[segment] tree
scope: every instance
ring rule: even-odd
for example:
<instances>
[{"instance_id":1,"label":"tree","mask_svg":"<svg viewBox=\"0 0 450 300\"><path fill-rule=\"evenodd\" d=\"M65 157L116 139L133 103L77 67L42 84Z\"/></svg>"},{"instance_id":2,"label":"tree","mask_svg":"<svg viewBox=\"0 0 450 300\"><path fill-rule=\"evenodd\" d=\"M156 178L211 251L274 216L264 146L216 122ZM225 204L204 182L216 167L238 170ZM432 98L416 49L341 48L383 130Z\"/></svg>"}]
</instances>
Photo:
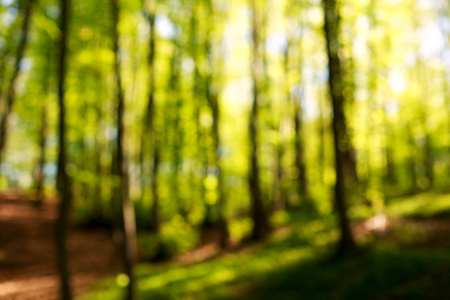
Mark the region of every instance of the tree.
<instances>
[{"instance_id":1,"label":"tree","mask_svg":"<svg viewBox=\"0 0 450 300\"><path fill-rule=\"evenodd\" d=\"M160 226L159 201L158 186L159 179L158 174L160 150L160 140L156 129L155 128L155 78L156 74L155 69L156 32L155 27L155 1L149 1L146 16L150 29L148 62L149 70L148 89L149 87L147 109L145 119L144 130L142 135L141 150L141 168L143 168L143 157L148 155L146 154L150 147L145 147L148 145L152 146L153 158L151 168L151 184L153 205L152 210L152 228L155 232L159 232ZM146 171L142 170L143 175L147 174ZM147 137L151 137L148 140Z\"/></svg>"},{"instance_id":2,"label":"tree","mask_svg":"<svg viewBox=\"0 0 450 300\"><path fill-rule=\"evenodd\" d=\"M252 104L249 125L249 131L251 148L250 157L249 186L251 198L251 214L254 224L251 235L251 240L260 240L267 236L269 229L269 224L262 197L259 178L260 174L258 159L258 108L259 104L260 88L263 75L262 72L262 63L260 55L260 40L259 36L260 22L259 18L257 0L251 0L252 18L252 40L253 44L252 51L252 61L251 72L253 85L252 94Z\"/></svg>"},{"instance_id":3,"label":"tree","mask_svg":"<svg viewBox=\"0 0 450 300\"><path fill-rule=\"evenodd\" d=\"M3 158L3 154L6 142L8 130L8 123L15 100L16 96L16 92L18 77L20 72L22 59L23 59L26 46L28 41L29 27L30 22L34 3L35 0L29 0L25 2L23 12L23 19L21 31L21 35L18 47L16 51L16 55L14 63L14 67L9 86L9 89L6 96L6 103L5 110L1 119L0 124L0 163Z\"/></svg>"},{"instance_id":4,"label":"tree","mask_svg":"<svg viewBox=\"0 0 450 300\"><path fill-rule=\"evenodd\" d=\"M40 152L39 155L38 163L36 167L35 181L36 195L36 204L39 205L42 203L44 196L44 184L45 178L44 169L46 158L46 146L47 142L48 122L47 117L48 119L47 105L48 107L48 96L50 88L50 78L52 78L51 66L52 56L52 49L50 45L46 49L45 66L44 74L42 81L42 91L44 95L40 105L40 124L38 136L39 142L38 140ZM50 39L46 39L48 43Z\"/></svg>"},{"instance_id":5,"label":"tree","mask_svg":"<svg viewBox=\"0 0 450 300\"><path fill-rule=\"evenodd\" d=\"M60 32L58 66L58 92L59 114L59 144L58 163L57 186L59 197L59 214L56 226L56 239L58 258L58 267L60 275L62 298L66 300L72 299L70 279L69 276L67 250L67 235L72 198L72 184L67 172L67 163L66 120L66 103L65 94L66 90L67 56L67 50L70 0L60 0Z\"/></svg>"},{"instance_id":6,"label":"tree","mask_svg":"<svg viewBox=\"0 0 450 300\"><path fill-rule=\"evenodd\" d=\"M344 83L341 78L343 74L339 55L340 49L339 38L339 14L337 9L335 0L323 0L324 18L324 29L326 41L329 71L329 91L333 109L332 129L334 138L334 142L336 181L334 188L334 202L338 217L340 233L341 235L338 243L337 256L348 256L353 255L357 248L353 238L347 213L345 178L344 168L346 152L344 146L348 140L347 127L344 110L344 94L343 96Z\"/></svg>"},{"instance_id":7,"label":"tree","mask_svg":"<svg viewBox=\"0 0 450 300\"><path fill-rule=\"evenodd\" d=\"M117 121L116 157L114 171L119 181L117 198L120 205L120 228L122 237L121 242L122 257L125 265L125 271L129 279L129 283L127 287L127 292L126 299L131 300L136 299L136 281L134 273L134 264L137 258L136 239L136 228L134 210L129 194L128 167L124 146L125 146L125 128L124 119L125 105L121 73L121 58L119 52L119 34L118 30L119 20L119 5L118 0L111 0L112 28L114 63L114 73L116 81Z\"/></svg>"},{"instance_id":8,"label":"tree","mask_svg":"<svg viewBox=\"0 0 450 300\"><path fill-rule=\"evenodd\" d=\"M208 23L205 47L206 55L210 69L206 76L206 87L205 91L207 100L212 112L212 126L213 152L211 165L216 168L217 176L217 187L216 191L218 199L217 202L219 216L217 222L220 232L220 246L225 248L229 235L227 224L224 214L225 200L223 186L223 174L222 163L220 155L221 140L220 137L220 128L221 114L218 87L214 88L213 76L213 72L218 70L213 68L213 55L212 51L213 45L211 40L212 24L214 24L214 0L208 0L207 5Z\"/></svg>"}]
</instances>

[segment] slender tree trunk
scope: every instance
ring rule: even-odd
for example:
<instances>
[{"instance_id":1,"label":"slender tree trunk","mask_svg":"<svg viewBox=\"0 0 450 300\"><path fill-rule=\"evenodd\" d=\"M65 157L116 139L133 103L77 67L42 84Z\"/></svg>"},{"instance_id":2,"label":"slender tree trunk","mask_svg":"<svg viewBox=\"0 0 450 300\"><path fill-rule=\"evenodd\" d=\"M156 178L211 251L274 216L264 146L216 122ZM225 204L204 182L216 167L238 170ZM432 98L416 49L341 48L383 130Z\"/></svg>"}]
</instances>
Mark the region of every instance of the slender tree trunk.
<instances>
[{"instance_id":1,"label":"slender tree trunk","mask_svg":"<svg viewBox=\"0 0 450 300\"><path fill-rule=\"evenodd\" d=\"M251 148L250 159L249 185L251 198L251 213L254 224L251 235L251 240L259 240L265 238L269 232L269 224L262 198L259 177L260 173L258 159L258 144L257 140L258 130L258 113L260 86L262 74L262 62L259 53L259 23L258 8L256 4L256 0L251 0L252 18L253 59L252 66L253 98L249 124L249 132Z\"/></svg>"},{"instance_id":2,"label":"slender tree trunk","mask_svg":"<svg viewBox=\"0 0 450 300\"><path fill-rule=\"evenodd\" d=\"M281 211L285 208L286 200L286 196L284 192L283 179L283 172L282 159L284 155L284 146L280 140L279 143L275 148L276 153L274 171L274 177L275 177L273 186L274 192L274 200L273 207L274 212ZM281 124L280 124L278 132L281 141Z\"/></svg>"},{"instance_id":3,"label":"slender tree trunk","mask_svg":"<svg viewBox=\"0 0 450 300\"><path fill-rule=\"evenodd\" d=\"M41 121L39 133L39 147L40 151L38 163L37 167L35 187L36 189L36 205L41 205L44 197L43 189L44 191L44 182L45 178L44 169L46 154L46 150L47 128L47 108L45 102L41 108Z\"/></svg>"},{"instance_id":4,"label":"slender tree trunk","mask_svg":"<svg viewBox=\"0 0 450 300\"><path fill-rule=\"evenodd\" d=\"M339 55L340 48L338 39L339 33L339 15L337 11L335 0L323 0L324 16L325 21L324 28L326 38L329 69L329 89L333 110L333 116L332 127L334 138L335 166L336 170L336 180L334 192L335 207L338 214L339 226L341 235L338 243L337 256L339 257L352 255L356 249L347 214L347 210L344 166L346 153L343 149L342 144L348 141L347 128L345 117L343 104L344 100L343 91L342 70Z\"/></svg>"},{"instance_id":5,"label":"slender tree trunk","mask_svg":"<svg viewBox=\"0 0 450 300\"><path fill-rule=\"evenodd\" d=\"M445 96L444 101L446 109L447 121L445 126L446 126L448 132L450 132L450 91L449 84L447 78L448 76L446 70L444 70L442 76L443 77L442 84L442 89L444 93ZM446 167L446 173L448 180L445 182L449 183L450 177L450 162L447 158ZM447 140L447 148L446 152L448 157L450 157L450 138L448 139Z\"/></svg>"},{"instance_id":6,"label":"slender tree trunk","mask_svg":"<svg viewBox=\"0 0 450 300\"><path fill-rule=\"evenodd\" d=\"M213 148L212 165L216 167L217 177L217 189L216 189L218 200L217 198L218 219L217 224L220 231L220 247L226 248L229 237L229 233L226 219L224 214L225 202L223 183L223 174L222 163L220 155L220 149L221 143L220 134L221 114L219 98L219 92L217 88L213 88L213 74L218 71L213 64L213 58L212 49L213 45L211 41L211 34L212 24L214 24L214 0L209 0L207 3L208 19L208 24L205 47L206 56L210 67L210 70L205 79L206 87L206 98L211 109L213 118L212 129Z\"/></svg>"},{"instance_id":7,"label":"slender tree trunk","mask_svg":"<svg viewBox=\"0 0 450 300\"><path fill-rule=\"evenodd\" d=\"M207 171L209 163L208 150L204 142L206 135L206 130L202 129L200 118L200 112L203 105L207 104L205 100L209 100L209 88L206 83L207 79L201 74L200 69L201 42L199 37L198 14L200 5L197 1L192 9L192 13L190 21L190 52L195 65L194 70L194 84L193 88L194 106L194 119L196 135L196 149L197 153L196 162L193 166L191 172L194 174L196 169L201 169L201 174L199 182L199 197L204 201L205 209L206 210L202 226L207 227L213 225L215 221L213 211L214 213L213 205L206 201L206 190L204 185L204 181L207 175ZM195 182L195 176L192 176L191 180L193 187L197 182ZM205 43L208 43L209 35L205 39ZM207 26L210 26L210 22L207 20ZM208 20L212 16L208 15ZM207 52L205 56L209 56Z\"/></svg>"},{"instance_id":8,"label":"slender tree trunk","mask_svg":"<svg viewBox=\"0 0 450 300\"><path fill-rule=\"evenodd\" d=\"M389 123L385 102L383 102L383 126L385 130L386 136L386 142L384 150L385 157L386 161L385 178L387 186L392 186L396 184L397 180L395 168L395 164L391 148L392 148L392 135L391 130L392 132L391 126Z\"/></svg>"},{"instance_id":9,"label":"slender tree trunk","mask_svg":"<svg viewBox=\"0 0 450 300\"><path fill-rule=\"evenodd\" d=\"M158 183L159 153L159 142L157 137L157 133L154 127L155 125L154 119L155 111L155 97L154 93L155 89L155 57L156 41L155 18L153 3L151 3L149 9L150 10L147 15L147 19L150 27L149 48L148 64L149 68L149 79L148 83L149 87L148 102L143 134L142 135L143 139L141 151L142 157L145 156L147 151L152 147L153 153L151 168L151 182L153 206L151 211L152 221L151 227L154 232L159 232L160 226L159 204ZM148 172L142 171L143 175L146 176ZM148 139L148 144L144 141ZM151 147L145 147L145 145L149 145ZM141 167L143 167L143 162L141 162Z\"/></svg>"},{"instance_id":10,"label":"slender tree trunk","mask_svg":"<svg viewBox=\"0 0 450 300\"><path fill-rule=\"evenodd\" d=\"M117 176L120 180L119 190L119 196L121 207L121 218L122 244L122 253L125 266L125 271L129 279L129 283L127 287L127 292L126 299L131 300L136 298L136 285L134 273L134 264L137 258L136 239L136 228L134 210L133 205L130 199L129 194L128 165L124 147L125 143L124 122L124 113L125 109L124 96L122 88L122 81L120 71L119 39L118 25L119 23L119 7L118 0L110 0L113 25L113 51L115 55L114 71L116 79L117 99L117 125L118 129L117 142L117 153L115 170Z\"/></svg>"},{"instance_id":11,"label":"slender tree trunk","mask_svg":"<svg viewBox=\"0 0 450 300\"><path fill-rule=\"evenodd\" d=\"M425 142L423 148L423 163L425 167L425 176L428 180L429 187L433 187L434 183L434 167L433 144L430 132L428 128L427 121L427 102L424 102L424 106L420 113L420 118L419 118L423 132L424 132ZM430 94L428 90L428 84L427 79L428 79L426 66L421 62L419 62L419 72L418 76L421 80L422 84L422 99L429 99Z\"/></svg>"},{"instance_id":12,"label":"slender tree trunk","mask_svg":"<svg viewBox=\"0 0 450 300\"><path fill-rule=\"evenodd\" d=\"M303 118L302 95L298 95L297 97L293 98L294 112L293 118L294 124L295 135L294 139L295 159L295 165L298 173L296 186L297 188L297 192L300 202L300 206L308 211L312 211L313 207L312 203L308 199L308 190L307 171L306 167L304 150L303 131L303 124L304 126ZM297 62L301 70L303 61L301 55L299 61ZM302 28L300 39L300 43L302 43L303 37L303 30ZM288 53L286 53L286 61L288 58ZM302 23L301 26L305 26Z\"/></svg>"},{"instance_id":13,"label":"slender tree trunk","mask_svg":"<svg viewBox=\"0 0 450 300\"><path fill-rule=\"evenodd\" d=\"M6 89L11 87L10 82L7 82L6 77L7 70L8 66L8 58L12 49L11 44L13 43L7 42L2 49L0 56L0 99L3 103L4 97L4 92L9 92L4 89L6 84ZM5 30L2 34L4 41L12 41L17 27L21 18L15 18L14 22ZM1 108L4 110L6 109L6 102L4 107ZM16 52L16 57L18 53L20 52ZM2 102L2 106L4 106ZM22 25L23 27L23 22Z\"/></svg>"},{"instance_id":14,"label":"slender tree trunk","mask_svg":"<svg viewBox=\"0 0 450 300\"><path fill-rule=\"evenodd\" d=\"M294 117L295 139L295 163L298 173L297 181L298 194L301 200L301 206L306 207L307 205L307 197L308 193L307 188L306 167L304 159L304 148L302 136L303 126L303 120L302 116L303 112L301 105L301 98L295 100L294 107Z\"/></svg>"},{"instance_id":15,"label":"slender tree trunk","mask_svg":"<svg viewBox=\"0 0 450 300\"><path fill-rule=\"evenodd\" d=\"M356 151L351 141L351 133L348 132L348 126L347 128L347 139L341 142L345 144L343 149L345 154L344 158L344 177L345 175L344 183L349 186L358 182L358 176L356 166ZM340 74L345 78L341 81L346 83L346 87L349 87L351 92L348 94L351 96L346 99L350 107L354 104L355 83L354 74L353 74L355 69L354 64L354 59L350 57L347 62L348 69L347 72L342 72L348 74ZM341 62L341 66L343 65Z\"/></svg>"},{"instance_id":16,"label":"slender tree trunk","mask_svg":"<svg viewBox=\"0 0 450 300\"><path fill-rule=\"evenodd\" d=\"M324 94L322 97L322 92L319 97L319 108L320 112L319 117L318 123L319 121L319 150L318 157L319 165L320 177L320 181L323 185L325 182L325 178L324 174L325 170L325 121L323 112L324 108Z\"/></svg>"},{"instance_id":17,"label":"slender tree trunk","mask_svg":"<svg viewBox=\"0 0 450 300\"><path fill-rule=\"evenodd\" d=\"M45 178L44 169L46 157L47 128L47 99L49 91L50 86L51 70L52 50L49 45L46 62L45 75L42 83L43 85L42 87L44 95L44 98L42 99L40 117L41 117L40 124L38 141L40 150L38 162L36 170L35 186L36 190L36 204L37 206L41 205L44 197L44 184Z\"/></svg>"},{"instance_id":18,"label":"slender tree trunk","mask_svg":"<svg viewBox=\"0 0 450 300\"><path fill-rule=\"evenodd\" d=\"M12 75L8 91L6 97L6 107L0 122L0 162L2 161L7 137L8 129L8 125L9 119L15 100L16 95L17 81L19 76L20 70L20 64L23 58L25 50L28 40L29 26L31 18L33 5L35 0L29 0L26 4L25 9L23 13L23 20L20 40L16 54Z\"/></svg>"},{"instance_id":19,"label":"slender tree trunk","mask_svg":"<svg viewBox=\"0 0 450 300\"><path fill-rule=\"evenodd\" d=\"M172 130L176 133L172 135L173 139L172 141L173 169L173 176L171 190L172 199L175 200L178 206L178 212L184 217L186 216L186 212L184 204L180 195L180 191L179 187L180 177L179 175L182 156L183 133L180 125L181 121L180 111L182 106L182 101L180 93L180 67L181 62L178 56L180 55L179 45L175 45L175 49L172 60L170 75L171 73L170 85L171 95L174 99L171 104L174 111L174 115L172 121L173 126ZM178 43L175 40L174 43Z\"/></svg>"},{"instance_id":20,"label":"slender tree trunk","mask_svg":"<svg viewBox=\"0 0 450 300\"><path fill-rule=\"evenodd\" d=\"M415 157L417 149L410 122L408 122L406 129L409 154L408 162L408 168L409 170L411 183L410 188L410 193L414 194L418 192L417 178L416 163L416 157Z\"/></svg>"},{"instance_id":21,"label":"slender tree trunk","mask_svg":"<svg viewBox=\"0 0 450 300\"><path fill-rule=\"evenodd\" d=\"M104 101L97 101L95 104L95 120L96 118L95 129L96 134L95 141L95 147L94 145L95 152L94 156L95 162L96 181L95 182L93 204L93 210L94 218L101 221L101 222L106 221L106 215L103 209L103 204L102 185L103 177L106 172L102 162L102 155L105 150L104 134L103 117L103 109ZM104 87L102 83L102 71L99 67L94 70L94 78L98 85L96 89L96 95L100 100L104 95Z\"/></svg>"},{"instance_id":22,"label":"slender tree trunk","mask_svg":"<svg viewBox=\"0 0 450 300\"><path fill-rule=\"evenodd\" d=\"M68 31L69 17L70 0L60 0L60 27L61 35L59 43L60 51L58 59L58 99L60 112L59 121L59 149L58 162L57 187L60 199L59 210L59 214L56 226L56 239L58 259L58 269L60 274L62 299L67 300L72 299L70 277L68 268L67 245L67 234L69 222L69 217L72 199L72 183L66 171L67 163L66 132L66 116L65 95L66 83L65 85L66 73Z\"/></svg>"},{"instance_id":23,"label":"slender tree trunk","mask_svg":"<svg viewBox=\"0 0 450 300\"><path fill-rule=\"evenodd\" d=\"M287 196L285 191L283 182L284 178L284 172L283 168L282 161L285 151L285 145L286 139L284 131L285 126L285 122L288 117L285 109L283 109L280 120L278 122L278 132L279 140L276 146L275 178L274 185L275 194L274 201L274 211L280 211L286 208L287 200ZM285 91L285 106L289 109L292 100L291 93L291 85L289 80L290 66L290 52L292 38L288 29L287 45L284 54L284 75L285 81L284 85ZM286 4L290 5L291 3Z\"/></svg>"}]
</instances>

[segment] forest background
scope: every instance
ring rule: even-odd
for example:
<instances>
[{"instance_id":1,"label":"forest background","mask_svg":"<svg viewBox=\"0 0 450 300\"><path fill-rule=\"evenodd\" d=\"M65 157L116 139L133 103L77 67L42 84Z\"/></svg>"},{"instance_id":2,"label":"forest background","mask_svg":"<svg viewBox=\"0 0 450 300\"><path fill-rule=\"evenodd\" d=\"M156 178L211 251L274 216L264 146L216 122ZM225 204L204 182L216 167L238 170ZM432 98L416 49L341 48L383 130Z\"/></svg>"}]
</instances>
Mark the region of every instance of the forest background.
<instances>
[{"instance_id":1,"label":"forest background","mask_svg":"<svg viewBox=\"0 0 450 300\"><path fill-rule=\"evenodd\" d=\"M67 252L68 229L74 224L107 228L112 231L125 267L127 294L130 299L137 293L133 264L138 260L163 260L197 248L205 228L215 228L220 248L226 249L245 241L266 241L273 229L300 220L322 220L331 229L326 236L318 234L310 237L312 244L335 249L336 258L352 257L361 251L352 232L351 220L374 218L373 224L389 224L389 218L413 209L444 215L450 206L447 200L426 193L444 193L449 189L450 159L450 48L450 4L444 0L400 0L292 1L152 0L138 1L0 0L0 88L1 110L0 128L1 190L18 189L30 193L36 207L47 201L59 204L57 231L58 266L65 300L71 297ZM412 197L411 206L392 212L390 202L400 197ZM425 202L413 195L429 195Z\"/></svg>"}]
</instances>

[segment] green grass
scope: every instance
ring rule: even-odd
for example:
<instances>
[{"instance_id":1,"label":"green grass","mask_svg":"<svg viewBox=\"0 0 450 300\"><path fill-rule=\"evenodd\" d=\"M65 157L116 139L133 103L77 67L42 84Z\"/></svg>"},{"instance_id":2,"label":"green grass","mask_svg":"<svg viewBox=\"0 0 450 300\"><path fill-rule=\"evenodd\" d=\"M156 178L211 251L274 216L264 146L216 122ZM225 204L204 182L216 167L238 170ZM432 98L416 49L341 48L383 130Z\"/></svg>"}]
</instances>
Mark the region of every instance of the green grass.
<instances>
[{"instance_id":1,"label":"green grass","mask_svg":"<svg viewBox=\"0 0 450 300\"><path fill-rule=\"evenodd\" d=\"M450 295L450 256L446 251L425 252L418 250L395 251L386 249L374 249L355 259L336 263L328 263L312 260L303 261L286 269L282 269L269 275L253 294L246 295L245 299L447 299Z\"/></svg>"},{"instance_id":2,"label":"green grass","mask_svg":"<svg viewBox=\"0 0 450 300\"><path fill-rule=\"evenodd\" d=\"M403 197L392 200L387 207L388 214L394 217L415 217L419 218L442 217L450 217L450 194L444 194L436 192L430 192L407 197Z\"/></svg>"},{"instance_id":3,"label":"green grass","mask_svg":"<svg viewBox=\"0 0 450 300\"><path fill-rule=\"evenodd\" d=\"M317 220L311 220L297 213L289 216L290 227L276 233L264 244L250 246L234 253L228 253L207 261L187 266L174 262L160 265L142 264L137 265L138 285L140 299L315 299L450 299L450 250L444 242L440 248L432 250L415 246L418 239L415 227L402 225L381 238L368 239L373 242L361 255L353 259L337 262L327 260L338 237L334 217L328 217ZM386 211L390 217L423 217L446 216L450 209L450 196L437 193L428 193L409 197L398 198L390 201ZM123 299L123 276L109 278L93 285L93 292L81 298L85 300L102 299Z\"/></svg>"}]
</instances>

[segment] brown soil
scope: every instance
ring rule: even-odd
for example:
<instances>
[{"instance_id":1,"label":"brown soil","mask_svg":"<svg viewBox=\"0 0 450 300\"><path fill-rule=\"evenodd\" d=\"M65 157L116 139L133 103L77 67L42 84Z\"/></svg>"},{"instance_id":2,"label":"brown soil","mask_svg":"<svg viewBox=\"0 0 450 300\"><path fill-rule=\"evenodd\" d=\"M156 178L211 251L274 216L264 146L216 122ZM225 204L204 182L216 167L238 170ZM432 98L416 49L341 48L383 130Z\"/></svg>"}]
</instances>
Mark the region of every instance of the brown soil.
<instances>
[{"instance_id":1,"label":"brown soil","mask_svg":"<svg viewBox=\"0 0 450 300\"><path fill-rule=\"evenodd\" d=\"M49 201L45 202L39 207L35 207L32 202L24 196L3 194L0 197L0 299L18 299L22 300L47 299L58 299L59 291L59 279L56 267L56 255L54 238L57 209L56 205ZM80 295L90 283L97 279L118 271L120 266L112 239L111 234L104 230L96 229L85 230L81 229L73 229L69 230L68 247L70 261L69 266L72 276L72 283L75 295Z\"/></svg>"}]
</instances>

